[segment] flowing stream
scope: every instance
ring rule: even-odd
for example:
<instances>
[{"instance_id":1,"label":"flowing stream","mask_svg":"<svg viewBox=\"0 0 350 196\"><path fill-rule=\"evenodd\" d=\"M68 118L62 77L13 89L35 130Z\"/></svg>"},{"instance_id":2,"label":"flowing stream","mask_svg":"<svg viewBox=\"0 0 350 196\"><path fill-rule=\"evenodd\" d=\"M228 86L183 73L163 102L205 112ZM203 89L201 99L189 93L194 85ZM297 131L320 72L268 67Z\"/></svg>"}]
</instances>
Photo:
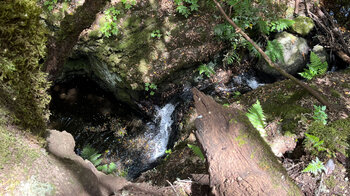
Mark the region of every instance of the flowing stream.
<instances>
[{"instance_id":1,"label":"flowing stream","mask_svg":"<svg viewBox=\"0 0 350 196\"><path fill-rule=\"evenodd\" d=\"M145 132L145 137L148 141L147 145L150 147L148 152L146 153L149 157L149 161L152 162L156 160L160 157L164 155L167 148L168 143L172 124L173 124L172 115L175 109L174 105L170 103L167 103L163 108L159 108L157 109L157 113L155 117L156 125L152 122L147 123L148 129L149 130Z\"/></svg>"},{"instance_id":2,"label":"flowing stream","mask_svg":"<svg viewBox=\"0 0 350 196\"><path fill-rule=\"evenodd\" d=\"M79 155L83 148L88 145L96 149L103 157L103 163L107 163L114 162L118 169L116 173L132 179L140 175L140 173L155 166L160 158L164 155L168 147L170 135L172 134L173 117L176 110L176 104L170 103L166 104L162 107L155 106L155 114L152 119L148 119L115 100L112 95L102 91L98 86L92 82L84 79L78 79L65 84L60 84L52 94L51 112L53 113L51 120L51 127L58 130L65 130L74 136L76 143L76 151Z\"/></svg>"}]
</instances>

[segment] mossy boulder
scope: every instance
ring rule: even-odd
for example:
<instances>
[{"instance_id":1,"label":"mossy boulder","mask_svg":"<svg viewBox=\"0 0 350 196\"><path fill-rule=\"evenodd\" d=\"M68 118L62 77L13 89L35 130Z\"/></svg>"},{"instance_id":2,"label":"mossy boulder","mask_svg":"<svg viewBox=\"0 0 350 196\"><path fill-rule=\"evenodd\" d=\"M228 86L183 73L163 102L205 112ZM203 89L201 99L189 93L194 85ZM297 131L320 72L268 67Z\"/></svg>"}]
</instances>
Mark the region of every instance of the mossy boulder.
<instances>
[{"instance_id":1,"label":"mossy boulder","mask_svg":"<svg viewBox=\"0 0 350 196\"><path fill-rule=\"evenodd\" d=\"M305 36L309 34L315 26L315 25L312 19L308 17L303 16L299 16L293 20L295 21L295 22L293 26L292 25L292 30L300 35Z\"/></svg>"},{"instance_id":2,"label":"mossy boulder","mask_svg":"<svg viewBox=\"0 0 350 196\"><path fill-rule=\"evenodd\" d=\"M106 21L104 14L98 15L93 25L82 34L71 58L72 61L84 61L84 67L73 65L70 61L65 65L64 74L59 78L64 78L66 73L71 72L75 72L91 74L100 81L101 85L113 92L121 100L121 93L123 96L122 101L132 102L144 90L144 83L156 83L159 87L161 83L169 79L168 76L189 67L198 65L198 63L208 60L210 56L215 54L224 48L223 44L216 40L212 32L214 27L219 21L211 13L216 10L202 3L201 11L196 12L187 18L176 12L176 6L170 1L165 2L151 1L142 1L129 10L124 10L118 17L118 34L107 37L101 32L101 28ZM156 30L160 31L161 37L159 38L150 36ZM121 10L120 5L109 5L106 10L111 6ZM129 94L133 91L134 95Z\"/></svg>"},{"instance_id":3,"label":"mossy boulder","mask_svg":"<svg viewBox=\"0 0 350 196\"><path fill-rule=\"evenodd\" d=\"M296 74L297 72L302 70L305 66L307 62L306 56L307 56L309 49L309 47L306 40L303 38L298 37L286 32L278 33L275 40L282 45L283 54L284 62L282 62L278 61L277 64L283 69L287 72L291 74ZM262 59L258 64L258 68L267 74L277 77L281 76L279 72L278 72L272 68Z\"/></svg>"}]
</instances>

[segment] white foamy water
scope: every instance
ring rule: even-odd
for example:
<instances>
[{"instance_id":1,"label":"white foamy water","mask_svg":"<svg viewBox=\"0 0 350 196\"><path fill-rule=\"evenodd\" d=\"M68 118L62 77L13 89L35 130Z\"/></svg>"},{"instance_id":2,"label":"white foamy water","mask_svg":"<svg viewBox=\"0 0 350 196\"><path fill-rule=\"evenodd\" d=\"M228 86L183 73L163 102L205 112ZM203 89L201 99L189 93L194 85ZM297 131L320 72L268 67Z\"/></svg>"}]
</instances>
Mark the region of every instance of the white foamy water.
<instances>
[{"instance_id":1,"label":"white foamy water","mask_svg":"<svg viewBox=\"0 0 350 196\"><path fill-rule=\"evenodd\" d=\"M157 124L155 127L153 123L147 125L148 127L148 131L146 131L145 136L148 140L148 153L149 159L147 159L151 162L154 161L159 157L165 154L166 149L167 151L167 146L173 121L171 117L175 109L175 105L168 103L170 104L166 104L163 108L160 109L159 108L155 117L155 122L156 120Z\"/></svg>"},{"instance_id":2,"label":"white foamy water","mask_svg":"<svg viewBox=\"0 0 350 196\"><path fill-rule=\"evenodd\" d=\"M260 86L264 85L263 83L259 83L254 76L250 76L245 74L240 74L242 75L237 76L234 78L234 82L236 82L238 84L244 84L244 83L250 87L251 89L255 89L259 87Z\"/></svg>"}]
</instances>

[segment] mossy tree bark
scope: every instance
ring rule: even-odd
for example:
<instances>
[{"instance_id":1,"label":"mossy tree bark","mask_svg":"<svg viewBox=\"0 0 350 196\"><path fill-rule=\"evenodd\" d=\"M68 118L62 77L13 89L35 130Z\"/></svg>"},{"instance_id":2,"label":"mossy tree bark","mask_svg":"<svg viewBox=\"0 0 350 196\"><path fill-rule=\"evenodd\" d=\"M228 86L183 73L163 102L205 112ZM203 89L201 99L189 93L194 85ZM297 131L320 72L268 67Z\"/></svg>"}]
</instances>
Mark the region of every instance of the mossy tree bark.
<instances>
[{"instance_id":1,"label":"mossy tree bark","mask_svg":"<svg viewBox=\"0 0 350 196\"><path fill-rule=\"evenodd\" d=\"M193 89L195 105L197 112L199 116L196 120L196 136L207 159L208 167L210 178L210 186L214 195L302 195L301 191L291 180L284 169L279 163L269 147L250 123L244 113L236 109L228 109L218 104L210 97L205 95L196 89Z\"/></svg>"},{"instance_id":2,"label":"mossy tree bark","mask_svg":"<svg viewBox=\"0 0 350 196\"><path fill-rule=\"evenodd\" d=\"M332 109L334 107L316 90L315 90L303 82L291 75L274 63L272 61L267 55L250 37L237 25L230 19L221 6L216 0L213 0L215 3L217 7L226 20L235 28L236 32L237 33L241 34L246 40L252 44L254 48L258 51L269 65L271 67L277 71L282 75L287 78L290 79L297 84L301 86L305 89L313 96L322 104L326 106L327 106L328 109Z\"/></svg>"},{"instance_id":3,"label":"mossy tree bark","mask_svg":"<svg viewBox=\"0 0 350 196\"><path fill-rule=\"evenodd\" d=\"M84 4L76 10L75 14L71 15L66 15L61 23L60 30L55 37L50 37L47 45L48 51L48 55L45 64L45 70L49 75L49 80L54 80L57 75L67 59L71 53L73 48L76 44L79 38L80 33L91 25L95 19L97 14L106 4L107 0L85 0Z\"/></svg>"}]
</instances>

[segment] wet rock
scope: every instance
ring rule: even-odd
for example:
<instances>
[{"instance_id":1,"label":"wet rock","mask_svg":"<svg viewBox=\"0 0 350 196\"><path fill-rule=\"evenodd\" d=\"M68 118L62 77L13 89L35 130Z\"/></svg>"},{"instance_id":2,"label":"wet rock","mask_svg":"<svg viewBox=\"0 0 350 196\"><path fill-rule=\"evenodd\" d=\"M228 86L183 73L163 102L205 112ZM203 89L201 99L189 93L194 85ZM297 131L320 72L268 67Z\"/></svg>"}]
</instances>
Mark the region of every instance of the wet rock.
<instances>
[{"instance_id":1,"label":"wet rock","mask_svg":"<svg viewBox=\"0 0 350 196\"><path fill-rule=\"evenodd\" d=\"M295 74L299 71L300 71L305 67L307 60L307 55L309 51L309 47L305 39L295 36L292 34L286 32L282 32L277 35L275 40L276 40L282 45L283 49L284 62L277 62L278 65L287 72L291 74ZM258 68L267 74L277 77L281 76L277 71L272 68L262 59L258 64Z\"/></svg>"}]
</instances>

